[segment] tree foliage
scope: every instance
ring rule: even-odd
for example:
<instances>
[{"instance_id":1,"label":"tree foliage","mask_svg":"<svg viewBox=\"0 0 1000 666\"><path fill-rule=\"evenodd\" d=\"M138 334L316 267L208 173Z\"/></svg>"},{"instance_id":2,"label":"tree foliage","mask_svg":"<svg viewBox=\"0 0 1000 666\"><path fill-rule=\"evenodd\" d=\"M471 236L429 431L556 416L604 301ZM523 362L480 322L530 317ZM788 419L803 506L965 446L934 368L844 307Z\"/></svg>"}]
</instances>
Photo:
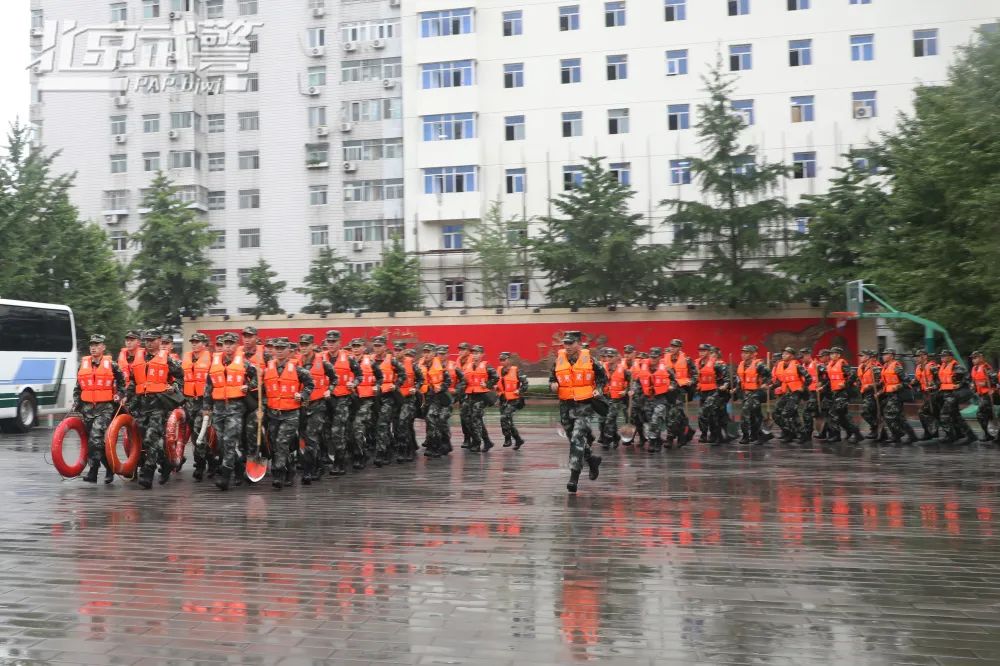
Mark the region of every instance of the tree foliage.
<instances>
[{"instance_id":1,"label":"tree foliage","mask_svg":"<svg viewBox=\"0 0 1000 666\"><path fill-rule=\"evenodd\" d=\"M602 165L603 157L589 157L584 162L581 182L570 190L562 192L550 201L560 215L541 217L541 233L529 242L536 265L546 273L548 280L548 298L554 305L597 305L658 304L669 296L668 272L678 253L671 247L639 242L649 237L650 229L641 223L642 214L630 212L629 203L635 193Z\"/></svg>"},{"instance_id":2,"label":"tree foliage","mask_svg":"<svg viewBox=\"0 0 1000 666\"><path fill-rule=\"evenodd\" d=\"M131 270L137 284L133 295L138 304L139 320L146 326L179 326L182 316L197 316L203 314L209 306L217 301L218 287L210 282L211 266L207 251L214 241L214 234L210 231L207 223L199 219L194 211L176 197L176 189L164 173L158 172L142 205L148 210L138 231L131 239L139 248L131 264Z\"/></svg>"},{"instance_id":3,"label":"tree foliage","mask_svg":"<svg viewBox=\"0 0 1000 666\"><path fill-rule=\"evenodd\" d=\"M246 279L245 288L247 292L255 297L256 302L250 313L255 316L281 314L285 312L280 306L279 297L285 290L288 282L274 279L279 275L276 271L271 270L271 266L264 258L260 258L257 264L249 270Z\"/></svg>"},{"instance_id":4,"label":"tree foliage","mask_svg":"<svg viewBox=\"0 0 1000 666\"><path fill-rule=\"evenodd\" d=\"M703 202L669 198L661 203L673 210L667 219L675 230L674 245L688 255L700 246L708 249L697 273L687 279L685 287L690 298L715 306L725 306L751 312L764 306L770 301L782 301L786 293L786 281L771 270L768 258L778 237L776 232L786 224L790 213L782 196L773 193L789 171L784 165L758 160L756 146L740 144L744 121L732 112L731 99L735 85L734 78L723 72L720 61L704 81L709 100L698 106L697 132L704 155L687 157L692 175L703 195Z\"/></svg>"},{"instance_id":5,"label":"tree foliage","mask_svg":"<svg viewBox=\"0 0 1000 666\"><path fill-rule=\"evenodd\" d=\"M408 256L400 240L396 238L390 248L383 253L381 265L372 272L366 290L368 309L378 312L397 312L414 310L420 307L421 303L419 275L419 261L414 257Z\"/></svg>"},{"instance_id":6,"label":"tree foliage","mask_svg":"<svg viewBox=\"0 0 1000 666\"><path fill-rule=\"evenodd\" d=\"M70 174L53 175L51 168L55 155L30 147L30 128L14 123L8 136L6 157L0 160L0 295L12 299L67 304L73 309L77 326L78 341L82 343L93 333L105 334L111 340L120 340L129 324L131 314L124 297L124 272L115 259L104 230L92 223L81 221L76 208L70 203L68 191L74 177Z\"/></svg>"},{"instance_id":7,"label":"tree foliage","mask_svg":"<svg viewBox=\"0 0 1000 666\"><path fill-rule=\"evenodd\" d=\"M466 230L466 244L476 257L476 266L480 272L484 306L505 306L509 304L509 286L515 276L526 278L526 241L527 221L517 216L504 218L501 204L494 200L478 225Z\"/></svg>"},{"instance_id":8,"label":"tree foliage","mask_svg":"<svg viewBox=\"0 0 1000 666\"><path fill-rule=\"evenodd\" d=\"M301 311L305 313L342 312L358 308L363 308L366 300L364 283L357 273L350 271L343 257L330 248L323 248L311 264L303 286L293 289L298 293L308 296L310 301Z\"/></svg>"}]
</instances>

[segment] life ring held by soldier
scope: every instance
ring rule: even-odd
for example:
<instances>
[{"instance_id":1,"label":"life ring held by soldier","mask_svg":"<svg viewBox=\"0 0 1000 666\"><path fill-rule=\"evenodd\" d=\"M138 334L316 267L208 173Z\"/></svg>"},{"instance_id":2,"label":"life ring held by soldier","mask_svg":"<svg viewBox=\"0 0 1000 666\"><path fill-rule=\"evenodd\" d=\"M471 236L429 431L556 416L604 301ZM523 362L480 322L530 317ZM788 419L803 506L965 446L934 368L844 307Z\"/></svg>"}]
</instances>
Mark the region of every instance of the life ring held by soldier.
<instances>
[{"instance_id":1,"label":"life ring held by soldier","mask_svg":"<svg viewBox=\"0 0 1000 666\"><path fill-rule=\"evenodd\" d=\"M55 430L51 444L51 455L53 464L63 477L70 478L79 476L85 468L87 462L88 440L86 428L82 418L75 416L71 416L64 419ZM76 432L80 439L80 449L78 460L72 463L65 460L63 453L63 444L66 434L71 430Z\"/></svg>"},{"instance_id":2,"label":"life ring held by soldier","mask_svg":"<svg viewBox=\"0 0 1000 666\"><path fill-rule=\"evenodd\" d=\"M167 420L164 433L165 449L168 461L177 471L180 467L184 456L185 445L190 437L190 427L187 421L183 408L177 408L171 412Z\"/></svg>"},{"instance_id":3,"label":"life ring held by soldier","mask_svg":"<svg viewBox=\"0 0 1000 666\"><path fill-rule=\"evenodd\" d=\"M135 473L139 463L141 452L141 437L137 426L132 416L127 414L119 414L112 421L108 428L105 440L105 451L108 462L115 474L125 477L132 477ZM117 446L118 437L123 428L125 432L125 438L124 445L127 458L123 461L118 457Z\"/></svg>"}]
</instances>

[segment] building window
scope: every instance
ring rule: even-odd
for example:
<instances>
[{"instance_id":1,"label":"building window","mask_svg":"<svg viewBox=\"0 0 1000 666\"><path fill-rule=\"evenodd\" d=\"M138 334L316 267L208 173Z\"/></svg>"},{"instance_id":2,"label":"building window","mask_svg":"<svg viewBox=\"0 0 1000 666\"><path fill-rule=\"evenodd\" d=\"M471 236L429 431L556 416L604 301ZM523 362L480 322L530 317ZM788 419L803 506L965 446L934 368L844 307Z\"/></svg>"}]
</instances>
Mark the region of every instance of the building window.
<instances>
[{"instance_id":1,"label":"building window","mask_svg":"<svg viewBox=\"0 0 1000 666\"><path fill-rule=\"evenodd\" d=\"M508 284L508 301L527 301L529 297L528 284L526 278L521 276L511 278L511 280Z\"/></svg>"},{"instance_id":2,"label":"building window","mask_svg":"<svg viewBox=\"0 0 1000 666\"><path fill-rule=\"evenodd\" d=\"M731 170L734 175L745 176L750 176L756 172L756 164L754 158L751 156L737 157Z\"/></svg>"},{"instance_id":3,"label":"building window","mask_svg":"<svg viewBox=\"0 0 1000 666\"><path fill-rule=\"evenodd\" d=\"M117 2L110 5L111 18L109 19L113 22L123 22L127 21L127 3L123 2Z\"/></svg>"},{"instance_id":4,"label":"building window","mask_svg":"<svg viewBox=\"0 0 1000 666\"><path fill-rule=\"evenodd\" d=\"M325 37L326 29L323 27L316 27L307 29L307 35L308 45L310 48L323 47L327 46Z\"/></svg>"},{"instance_id":5,"label":"building window","mask_svg":"<svg viewBox=\"0 0 1000 666\"><path fill-rule=\"evenodd\" d=\"M814 121L814 96L809 95L807 96L795 96L791 97L791 122L795 123L804 122L810 122Z\"/></svg>"},{"instance_id":6,"label":"building window","mask_svg":"<svg viewBox=\"0 0 1000 666\"><path fill-rule=\"evenodd\" d=\"M402 138L390 138L388 139L377 139L346 141L342 144L344 161L376 161L384 159L400 159L403 155Z\"/></svg>"},{"instance_id":7,"label":"building window","mask_svg":"<svg viewBox=\"0 0 1000 666\"><path fill-rule=\"evenodd\" d=\"M328 225L315 225L310 227L310 241L312 246L326 247L329 243L329 230Z\"/></svg>"},{"instance_id":8,"label":"building window","mask_svg":"<svg viewBox=\"0 0 1000 666\"><path fill-rule=\"evenodd\" d=\"M806 10L810 8L810 0L787 0L787 7L788 11Z\"/></svg>"},{"instance_id":9,"label":"building window","mask_svg":"<svg viewBox=\"0 0 1000 666\"><path fill-rule=\"evenodd\" d=\"M238 274L237 272L238 280L238 286L242 288L246 288L248 286L250 273L252 269L250 268L238 268ZM242 314L243 314L244 307L237 310Z\"/></svg>"},{"instance_id":10,"label":"building window","mask_svg":"<svg viewBox=\"0 0 1000 666\"><path fill-rule=\"evenodd\" d=\"M464 281L461 279L444 279L444 300L448 303L464 303Z\"/></svg>"},{"instance_id":11,"label":"building window","mask_svg":"<svg viewBox=\"0 0 1000 666\"><path fill-rule=\"evenodd\" d=\"M326 66L314 66L308 68L308 86L313 87L322 87L326 85L327 78L326 77Z\"/></svg>"},{"instance_id":12,"label":"building window","mask_svg":"<svg viewBox=\"0 0 1000 666\"><path fill-rule=\"evenodd\" d=\"M208 170L211 172L225 171L225 152L220 152L218 153L208 153Z\"/></svg>"},{"instance_id":13,"label":"building window","mask_svg":"<svg viewBox=\"0 0 1000 666\"><path fill-rule=\"evenodd\" d=\"M258 0L238 0L238 12L240 16L255 15L258 13Z\"/></svg>"},{"instance_id":14,"label":"building window","mask_svg":"<svg viewBox=\"0 0 1000 666\"><path fill-rule=\"evenodd\" d=\"M342 103L342 117L344 121L357 122L375 121L393 119L400 119L402 115L402 106L400 96L390 98L381 98L364 100L346 101Z\"/></svg>"},{"instance_id":15,"label":"building window","mask_svg":"<svg viewBox=\"0 0 1000 666\"><path fill-rule=\"evenodd\" d=\"M609 166L609 171L616 179L619 183L626 186L630 186L631 182L630 171L631 173L630 163L611 163Z\"/></svg>"},{"instance_id":16,"label":"building window","mask_svg":"<svg viewBox=\"0 0 1000 666\"><path fill-rule=\"evenodd\" d=\"M423 38L473 33L473 8L462 8L460 9L424 12L420 13L421 34Z\"/></svg>"},{"instance_id":17,"label":"building window","mask_svg":"<svg viewBox=\"0 0 1000 666\"><path fill-rule=\"evenodd\" d=\"M470 86L474 84L473 69L473 60L460 60L425 64L421 65L421 80L423 89Z\"/></svg>"},{"instance_id":18,"label":"building window","mask_svg":"<svg viewBox=\"0 0 1000 666\"><path fill-rule=\"evenodd\" d=\"M171 129L189 129L193 127L197 130L200 130L200 115L190 111L183 112L173 112L170 114L171 122Z\"/></svg>"},{"instance_id":19,"label":"building window","mask_svg":"<svg viewBox=\"0 0 1000 666\"><path fill-rule=\"evenodd\" d=\"M225 209L226 199L226 191L209 191L207 198L207 206L209 210L221 210Z\"/></svg>"},{"instance_id":20,"label":"building window","mask_svg":"<svg viewBox=\"0 0 1000 666\"><path fill-rule=\"evenodd\" d=\"M259 189L239 190L239 209L260 209L260 193Z\"/></svg>"},{"instance_id":21,"label":"building window","mask_svg":"<svg viewBox=\"0 0 1000 666\"><path fill-rule=\"evenodd\" d=\"M670 50L666 52L666 72L667 76L684 75L688 74L688 53L687 49L681 49L679 50Z\"/></svg>"},{"instance_id":22,"label":"building window","mask_svg":"<svg viewBox=\"0 0 1000 666\"><path fill-rule=\"evenodd\" d=\"M793 219L797 233L808 233L808 227L811 221L811 217L797 217Z\"/></svg>"},{"instance_id":23,"label":"building window","mask_svg":"<svg viewBox=\"0 0 1000 666\"><path fill-rule=\"evenodd\" d=\"M115 190L113 191L104 191L103 196L103 200L104 210L115 211L128 209L128 190Z\"/></svg>"},{"instance_id":24,"label":"building window","mask_svg":"<svg viewBox=\"0 0 1000 666\"><path fill-rule=\"evenodd\" d=\"M119 116L110 116L110 131L111 135L125 134L127 131L127 116L119 115Z\"/></svg>"},{"instance_id":25,"label":"building window","mask_svg":"<svg viewBox=\"0 0 1000 666\"><path fill-rule=\"evenodd\" d=\"M566 191L571 190L583 184L583 167L578 165L563 166L563 190Z\"/></svg>"},{"instance_id":26,"label":"building window","mask_svg":"<svg viewBox=\"0 0 1000 666\"><path fill-rule=\"evenodd\" d=\"M750 126L754 125L754 104L753 100L733 100L731 103L731 108L733 112L742 116L745 125Z\"/></svg>"},{"instance_id":27,"label":"building window","mask_svg":"<svg viewBox=\"0 0 1000 666\"><path fill-rule=\"evenodd\" d=\"M509 11L503 12L502 18L503 22L503 36L512 36L521 35L523 31L523 26L522 11L518 10L516 11Z\"/></svg>"},{"instance_id":28,"label":"building window","mask_svg":"<svg viewBox=\"0 0 1000 666\"><path fill-rule=\"evenodd\" d=\"M249 46L249 54L259 54L259 34L255 33L250 33L252 34L247 35L246 39Z\"/></svg>"},{"instance_id":29,"label":"building window","mask_svg":"<svg viewBox=\"0 0 1000 666\"><path fill-rule=\"evenodd\" d=\"M225 230L219 230L211 230L214 235L214 239L212 244L208 249L216 250L225 248L226 240L226 234Z\"/></svg>"},{"instance_id":30,"label":"building window","mask_svg":"<svg viewBox=\"0 0 1000 666\"><path fill-rule=\"evenodd\" d=\"M143 116L143 129L144 133L155 133L159 132L160 126L160 114L148 114Z\"/></svg>"},{"instance_id":31,"label":"building window","mask_svg":"<svg viewBox=\"0 0 1000 666\"><path fill-rule=\"evenodd\" d=\"M689 129L690 123L690 104L677 104L675 105L668 105L668 131L680 130Z\"/></svg>"},{"instance_id":32,"label":"building window","mask_svg":"<svg viewBox=\"0 0 1000 666\"><path fill-rule=\"evenodd\" d=\"M149 172L155 172L161 170L160 156L160 152L148 152L143 154L143 161L144 171Z\"/></svg>"},{"instance_id":33,"label":"building window","mask_svg":"<svg viewBox=\"0 0 1000 666\"><path fill-rule=\"evenodd\" d=\"M876 91L861 91L852 93L852 107L854 117L859 119L875 117L877 115L876 96Z\"/></svg>"},{"instance_id":34,"label":"building window","mask_svg":"<svg viewBox=\"0 0 1000 666\"><path fill-rule=\"evenodd\" d=\"M476 167L472 165L431 168L424 169L424 188L425 194L472 192L476 191Z\"/></svg>"},{"instance_id":35,"label":"building window","mask_svg":"<svg viewBox=\"0 0 1000 666\"><path fill-rule=\"evenodd\" d=\"M608 109L608 133L613 135L629 133L629 109L625 108L621 109Z\"/></svg>"},{"instance_id":36,"label":"building window","mask_svg":"<svg viewBox=\"0 0 1000 666\"><path fill-rule=\"evenodd\" d=\"M475 121L473 113L458 113L454 114L431 115L423 117L423 141L455 140L475 138Z\"/></svg>"},{"instance_id":37,"label":"building window","mask_svg":"<svg viewBox=\"0 0 1000 666\"><path fill-rule=\"evenodd\" d=\"M169 151L169 168L173 169L190 168L201 169L201 153L194 151Z\"/></svg>"},{"instance_id":38,"label":"building window","mask_svg":"<svg viewBox=\"0 0 1000 666\"><path fill-rule=\"evenodd\" d=\"M403 199L403 179L387 179L385 180L355 181L344 181L344 202L380 201L385 200Z\"/></svg>"},{"instance_id":39,"label":"building window","mask_svg":"<svg viewBox=\"0 0 1000 666\"><path fill-rule=\"evenodd\" d=\"M799 152L793 153L793 162L792 164L793 178L798 179L815 178L816 174L816 153L811 151L809 152Z\"/></svg>"},{"instance_id":40,"label":"building window","mask_svg":"<svg viewBox=\"0 0 1000 666\"><path fill-rule=\"evenodd\" d=\"M938 53L938 29L925 29L923 30L915 30L913 34L913 47L914 57L919 57L936 56Z\"/></svg>"},{"instance_id":41,"label":"building window","mask_svg":"<svg viewBox=\"0 0 1000 666\"><path fill-rule=\"evenodd\" d=\"M729 49L729 65L731 71L743 71L752 69L752 46L748 44L742 45L732 45Z\"/></svg>"},{"instance_id":42,"label":"building window","mask_svg":"<svg viewBox=\"0 0 1000 666\"><path fill-rule=\"evenodd\" d=\"M44 29L44 14L42 9L31 9L31 29Z\"/></svg>"},{"instance_id":43,"label":"building window","mask_svg":"<svg viewBox=\"0 0 1000 666\"><path fill-rule=\"evenodd\" d=\"M665 14L665 21L681 21L686 20L686 0L664 0Z\"/></svg>"},{"instance_id":44,"label":"building window","mask_svg":"<svg viewBox=\"0 0 1000 666\"><path fill-rule=\"evenodd\" d=\"M581 82L581 60L578 58L562 59L560 67L562 84L577 83Z\"/></svg>"},{"instance_id":45,"label":"building window","mask_svg":"<svg viewBox=\"0 0 1000 666\"><path fill-rule=\"evenodd\" d=\"M223 18L224 14L224 0L206 0L205 7L206 5L206 18L213 19Z\"/></svg>"},{"instance_id":46,"label":"building window","mask_svg":"<svg viewBox=\"0 0 1000 666\"><path fill-rule=\"evenodd\" d=\"M854 35L850 37L851 51L851 57L852 61L872 61L874 58L874 35L870 34L864 35Z\"/></svg>"},{"instance_id":47,"label":"building window","mask_svg":"<svg viewBox=\"0 0 1000 666\"><path fill-rule=\"evenodd\" d=\"M315 206L326 205L328 202L328 186L324 184L322 185L314 185L309 187L309 206Z\"/></svg>"},{"instance_id":48,"label":"building window","mask_svg":"<svg viewBox=\"0 0 1000 666\"><path fill-rule=\"evenodd\" d=\"M463 249L463 233L464 229L463 225L447 225L443 227L442 237L443 249L450 250Z\"/></svg>"},{"instance_id":49,"label":"building window","mask_svg":"<svg viewBox=\"0 0 1000 666\"><path fill-rule=\"evenodd\" d=\"M515 168L513 169L506 169L505 179L506 181L506 194L525 193L525 168Z\"/></svg>"},{"instance_id":50,"label":"building window","mask_svg":"<svg viewBox=\"0 0 1000 666\"><path fill-rule=\"evenodd\" d=\"M627 79L627 55L611 55L607 56L607 63L606 67L607 73L607 80L622 80Z\"/></svg>"},{"instance_id":51,"label":"building window","mask_svg":"<svg viewBox=\"0 0 1000 666\"><path fill-rule=\"evenodd\" d=\"M849 4L854 5L864 5L871 4L871 0L849 0Z\"/></svg>"},{"instance_id":52,"label":"building window","mask_svg":"<svg viewBox=\"0 0 1000 666\"><path fill-rule=\"evenodd\" d=\"M519 88L524 86L524 63L509 63L504 65L504 88Z\"/></svg>"},{"instance_id":53,"label":"building window","mask_svg":"<svg viewBox=\"0 0 1000 666\"><path fill-rule=\"evenodd\" d=\"M310 128L314 128L327 125L327 108L324 106L317 106L308 108L308 125Z\"/></svg>"},{"instance_id":54,"label":"building window","mask_svg":"<svg viewBox=\"0 0 1000 666\"><path fill-rule=\"evenodd\" d=\"M729 16L746 15L750 13L750 0L728 0L728 12Z\"/></svg>"},{"instance_id":55,"label":"building window","mask_svg":"<svg viewBox=\"0 0 1000 666\"><path fill-rule=\"evenodd\" d=\"M225 268L213 268L209 276L209 281L213 284L224 286L226 282L227 272Z\"/></svg>"},{"instance_id":56,"label":"building window","mask_svg":"<svg viewBox=\"0 0 1000 666\"><path fill-rule=\"evenodd\" d=\"M571 5L569 6L563 6L559 8L559 27L560 31L564 31L579 30L580 22L579 5Z\"/></svg>"},{"instance_id":57,"label":"building window","mask_svg":"<svg viewBox=\"0 0 1000 666\"><path fill-rule=\"evenodd\" d=\"M505 117L505 141L525 140L525 118L522 114L518 116L509 116Z\"/></svg>"},{"instance_id":58,"label":"building window","mask_svg":"<svg viewBox=\"0 0 1000 666\"><path fill-rule=\"evenodd\" d=\"M255 170L260 168L260 158L259 151L256 150L252 151L240 151L238 155L240 170Z\"/></svg>"},{"instance_id":59,"label":"building window","mask_svg":"<svg viewBox=\"0 0 1000 666\"><path fill-rule=\"evenodd\" d=\"M876 174L878 170L877 165L870 152L866 151L857 151L851 158L852 167L859 172L866 173L872 175Z\"/></svg>"},{"instance_id":60,"label":"building window","mask_svg":"<svg viewBox=\"0 0 1000 666\"><path fill-rule=\"evenodd\" d=\"M379 39L392 39L399 36L400 32L399 19L376 19L357 22L341 23L342 41L351 42Z\"/></svg>"},{"instance_id":61,"label":"building window","mask_svg":"<svg viewBox=\"0 0 1000 666\"><path fill-rule=\"evenodd\" d=\"M385 239L402 238L402 219L397 219L351 220L344 222L345 241L349 242L368 241L381 241Z\"/></svg>"},{"instance_id":62,"label":"building window","mask_svg":"<svg viewBox=\"0 0 1000 666\"><path fill-rule=\"evenodd\" d=\"M691 172L691 165L689 160L683 159L670 160L670 181L672 185L683 185L690 184L692 179Z\"/></svg>"},{"instance_id":63,"label":"building window","mask_svg":"<svg viewBox=\"0 0 1000 666\"><path fill-rule=\"evenodd\" d=\"M109 234L109 239L112 250L118 252L127 250L128 242L128 236L126 232L122 231L116 231Z\"/></svg>"},{"instance_id":64,"label":"building window","mask_svg":"<svg viewBox=\"0 0 1000 666\"><path fill-rule=\"evenodd\" d=\"M605 2L605 27L617 27L626 25L626 10L624 1L613 1L609 2Z\"/></svg>"},{"instance_id":65,"label":"building window","mask_svg":"<svg viewBox=\"0 0 1000 666\"><path fill-rule=\"evenodd\" d=\"M789 65L793 67L812 65L811 56L812 39L802 39L800 40L790 40L789 45Z\"/></svg>"},{"instance_id":66,"label":"building window","mask_svg":"<svg viewBox=\"0 0 1000 666\"><path fill-rule=\"evenodd\" d=\"M238 112L239 131L255 131L260 129L259 116L259 111L250 111L248 112Z\"/></svg>"},{"instance_id":67,"label":"building window","mask_svg":"<svg viewBox=\"0 0 1000 666\"><path fill-rule=\"evenodd\" d=\"M583 132L582 112L578 111L572 112L562 112L562 136L566 137L581 136Z\"/></svg>"},{"instance_id":68,"label":"building window","mask_svg":"<svg viewBox=\"0 0 1000 666\"><path fill-rule=\"evenodd\" d=\"M223 133L225 130L225 114L220 113L218 114L209 114L207 117L207 131L209 134L216 133Z\"/></svg>"},{"instance_id":69,"label":"building window","mask_svg":"<svg viewBox=\"0 0 1000 666\"><path fill-rule=\"evenodd\" d=\"M306 160L308 164L321 164L329 162L329 143L316 143L314 144L306 144Z\"/></svg>"},{"instance_id":70,"label":"building window","mask_svg":"<svg viewBox=\"0 0 1000 666\"><path fill-rule=\"evenodd\" d=\"M243 90L247 92L259 92L259 78L257 73L247 73L245 74L239 74L238 78L245 82Z\"/></svg>"},{"instance_id":71,"label":"building window","mask_svg":"<svg viewBox=\"0 0 1000 666\"><path fill-rule=\"evenodd\" d=\"M245 228L243 229L239 229L239 248L243 249L256 248L260 247L260 228ZM241 191L241 199L243 195Z\"/></svg>"},{"instance_id":72,"label":"building window","mask_svg":"<svg viewBox=\"0 0 1000 666\"><path fill-rule=\"evenodd\" d=\"M110 156L110 169L112 174L121 173L125 173L127 170L127 154L115 154Z\"/></svg>"},{"instance_id":73,"label":"building window","mask_svg":"<svg viewBox=\"0 0 1000 666\"><path fill-rule=\"evenodd\" d=\"M384 79L401 79L402 71L401 58L377 58L363 60L343 61L341 65L342 83L351 83L371 81L380 81Z\"/></svg>"}]
</instances>

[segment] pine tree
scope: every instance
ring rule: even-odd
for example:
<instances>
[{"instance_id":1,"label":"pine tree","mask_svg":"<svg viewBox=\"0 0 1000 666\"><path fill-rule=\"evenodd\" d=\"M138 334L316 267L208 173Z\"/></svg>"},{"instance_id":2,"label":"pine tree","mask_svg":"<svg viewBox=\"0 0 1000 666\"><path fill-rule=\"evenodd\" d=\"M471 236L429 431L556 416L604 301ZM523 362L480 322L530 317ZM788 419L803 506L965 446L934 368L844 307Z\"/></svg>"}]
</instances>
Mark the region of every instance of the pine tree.
<instances>
[{"instance_id":1,"label":"pine tree","mask_svg":"<svg viewBox=\"0 0 1000 666\"><path fill-rule=\"evenodd\" d=\"M731 97L735 84L732 77L723 72L721 60L705 80L709 101L698 106L699 118L697 130L704 157L685 157L706 202L671 199L661 202L675 211L666 219L675 228L675 246L689 254L699 245L707 247L708 255L701 263L699 271L689 282L690 298L715 306L726 306L751 311L764 307L770 301L784 301L786 294L786 281L768 269L768 257L777 239L773 230L783 226L790 215L783 197L770 195L789 171L784 165L758 161L755 146L740 146L740 137L745 122L731 111Z\"/></svg>"},{"instance_id":2,"label":"pine tree","mask_svg":"<svg viewBox=\"0 0 1000 666\"><path fill-rule=\"evenodd\" d=\"M602 306L637 303L656 304L669 296L666 274L677 253L670 247L640 243L650 232L641 222L643 215L629 212L629 203L634 194L630 187L619 182L615 175L602 166L602 157L586 158L582 171L582 182L550 200L560 216L542 216L540 235L529 242L533 258L548 278L548 298L553 304Z\"/></svg>"},{"instance_id":3,"label":"pine tree","mask_svg":"<svg viewBox=\"0 0 1000 666\"><path fill-rule=\"evenodd\" d=\"M414 310L421 306L419 274L419 261L415 258L407 255L400 240L396 238L390 248L383 253L381 265L372 272L366 290L368 309L377 312L397 312Z\"/></svg>"},{"instance_id":4,"label":"pine tree","mask_svg":"<svg viewBox=\"0 0 1000 666\"><path fill-rule=\"evenodd\" d=\"M310 302L301 311L306 313L343 312L364 307L365 303L365 285L358 275L347 268L345 259L330 248L323 248L310 265L310 270L304 281L304 286L293 289L298 293L309 296Z\"/></svg>"},{"instance_id":5,"label":"pine tree","mask_svg":"<svg viewBox=\"0 0 1000 666\"><path fill-rule=\"evenodd\" d=\"M509 304L509 286L515 276L527 278L524 274L527 262L525 257L527 221L517 216L504 219L501 204L497 202L492 202L486 214L477 225L466 230L466 246L476 255L476 266L480 272L483 302L487 306L505 306Z\"/></svg>"},{"instance_id":6,"label":"pine tree","mask_svg":"<svg viewBox=\"0 0 1000 666\"><path fill-rule=\"evenodd\" d=\"M249 270L246 279L245 290L256 298L256 303L250 312L256 317L264 315L284 314L284 310L280 307L279 298L280 294L284 292L287 285L286 281L274 280L279 274L271 269L270 265L265 259L260 258L257 264Z\"/></svg>"},{"instance_id":7,"label":"pine tree","mask_svg":"<svg viewBox=\"0 0 1000 666\"><path fill-rule=\"evenodd\" d=\"M211 265L206 252L214 241L214 235L187 205L175 197L176 189L161 171L154 179L143 204L149 211L132 240L140 249L132 261L131 270L138 284L133 295L137 299L139 319L146 326L179 326L182 316L199 316L217 300L218 288L210 282Z\"/></svg>"}]
</instances>

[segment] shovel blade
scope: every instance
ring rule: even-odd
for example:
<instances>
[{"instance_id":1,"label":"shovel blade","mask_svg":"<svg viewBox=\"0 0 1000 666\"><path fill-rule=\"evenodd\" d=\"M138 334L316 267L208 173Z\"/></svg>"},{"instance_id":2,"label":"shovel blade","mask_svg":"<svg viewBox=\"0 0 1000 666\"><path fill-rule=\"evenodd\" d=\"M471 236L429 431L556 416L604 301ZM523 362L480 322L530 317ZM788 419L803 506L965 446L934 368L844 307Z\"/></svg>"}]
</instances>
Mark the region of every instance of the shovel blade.
<instances>
[{"instance_id":1,"label":"shovel blade","mask_svg":"<svg viewBox=\"0 0 1000 666\"><path fill-rule=\"evenodd\" d=\"M246 475L249 480L256 483L260 481L266 476L268 469L268 463L266 459L258 458L251 458L246 461L245 465Z\"/></svg>"}]
</instances>

